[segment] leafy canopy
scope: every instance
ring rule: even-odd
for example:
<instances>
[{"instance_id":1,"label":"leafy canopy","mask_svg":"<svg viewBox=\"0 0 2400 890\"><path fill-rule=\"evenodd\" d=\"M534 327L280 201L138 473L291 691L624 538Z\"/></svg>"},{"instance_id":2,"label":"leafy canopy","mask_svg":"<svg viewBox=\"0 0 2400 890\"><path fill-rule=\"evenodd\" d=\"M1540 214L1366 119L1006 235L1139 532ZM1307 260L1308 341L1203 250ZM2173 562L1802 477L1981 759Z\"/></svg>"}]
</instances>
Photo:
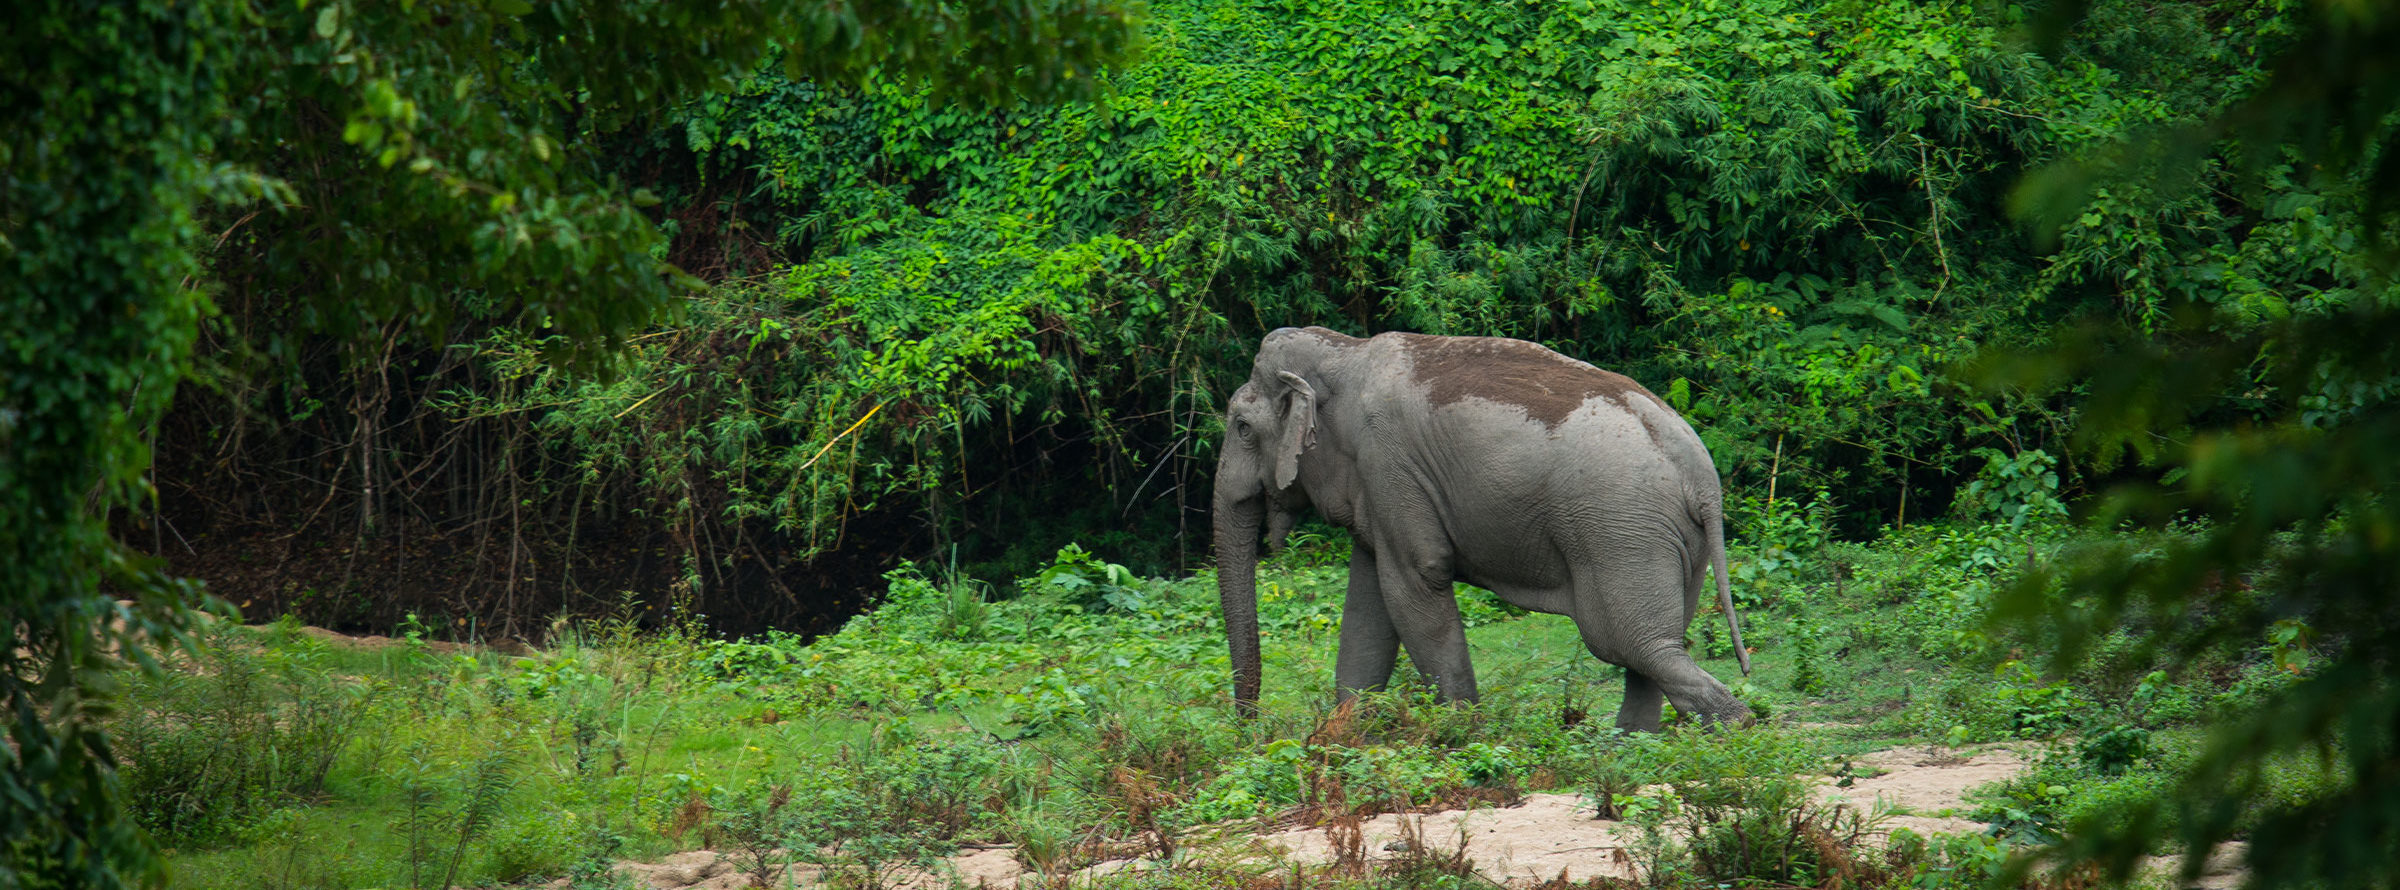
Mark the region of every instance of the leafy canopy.
<instances>
[{"instance_id":1,"label":"leafy canopy","mask_svg":"<svg viewBox=\"0 0 2400 890\"><path fill-rule=\"evenodd\" d=\"M792 75L840 80L879 70L990 99L1025 89L1073 93L1130 46L1130 22L1112 4L1072 1L883 4L602 2L309 3L131 0L111 3L12 2L0 16L0 128L0 308L12 321L0 335L0 698L9 737L0 764L0 887L113 886L158 878L147 843L122 813L107 740L98 728L113 651L140 655L149 640L177 635L196 588L166 580L107 536L106 512L141 501L149 457L144 438L191 367L194 338L220 287L262 294L307 330L388 340L382 328L432 330L465 311L544 330L550 353L589 363L670 308L675 272L653 257L656 229L600 168L589 133L735 81L780 46ZM134 594L130 610L103 591Z\"/></svg>"},{"instance_id":2,"label":"leafy canopy","mask_svg":"<svg viewBox=\"0 0 2400 890\"><path fill-rule=\"evenodd\" d=\"M2157 194L2119 185L2037 252L2003 200L2022 169L2218 108L2256 68L2257 34L2213 30L2198 13L2116 11L2109 32L2045 59L2009 38L2025 22L2010 9L1892 3L1373 3L1157 3L1142 62L1107 72L1108 94L1094 105L977 109L934 102L921 85L879 78L849 88L789 80L770 70L684 108L643 143L644 158L689 165L707 184L668 199L755 207L721 237L762 241L791 266L725 264L757 277L711 294L674 337L641 344L631 387L547 374L512 340L486 354L514 390L470 393L478 418L516 410L541 418L556 490L611 466L609 498L640 499L679 528L714 527L716 540L778 538L796 563L842 544L847 520L875 508L922 514L978 556L1024 565L1071 537L1156 568L1198 552L1189 491L1205 484L1217 408L1264 331L1286 324L1529 337L1644 380L1697 422L1737 492L1836 492L1844 532L1937 513L1986 453L2061 452L2074 398L1979 392L1948 369L1989 343L2041 343L2056 320L2094 312L2154 322L2174 298L2218 294L2251 321L2323 310L2373 286L2339 240L2354 211L2334 184L2281 173L2248 193ZM619 413L654 393L692 410ZM693 547L700 567L751 558ZM1089 505L1085 516L1051 516L1061 500ZM2059 468L2074 491L2084 463Z\"/></svg>"}]
</instances>

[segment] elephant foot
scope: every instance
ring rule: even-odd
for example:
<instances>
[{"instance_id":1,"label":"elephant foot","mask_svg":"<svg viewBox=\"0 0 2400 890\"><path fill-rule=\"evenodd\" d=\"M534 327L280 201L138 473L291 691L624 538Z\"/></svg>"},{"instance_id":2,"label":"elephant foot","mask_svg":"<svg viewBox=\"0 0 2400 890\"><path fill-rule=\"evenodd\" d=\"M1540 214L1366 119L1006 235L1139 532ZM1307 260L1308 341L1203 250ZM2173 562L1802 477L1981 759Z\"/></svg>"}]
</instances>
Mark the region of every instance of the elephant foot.
<instances>
[{"instance_id":1,"label":"elephant foot","mask_svg":"<svg viewBox=\"0 0 2400 890\"><path fill-rule=\"evenodd\" d=\"M1685 710L1678 707L1678 722L1688 722L1707 727L1729 726L1734 728L1747 729L1756 726L1759 720L1751 709L1736 700L1730 707L1711 710ZM1635 732L1653 733L1661 730L1663 721L1663 709L1653 706L1647 709L1630 707L1620 711L1615 724L1619 730L1630 733Z\"/></svg>"}]
</instances>

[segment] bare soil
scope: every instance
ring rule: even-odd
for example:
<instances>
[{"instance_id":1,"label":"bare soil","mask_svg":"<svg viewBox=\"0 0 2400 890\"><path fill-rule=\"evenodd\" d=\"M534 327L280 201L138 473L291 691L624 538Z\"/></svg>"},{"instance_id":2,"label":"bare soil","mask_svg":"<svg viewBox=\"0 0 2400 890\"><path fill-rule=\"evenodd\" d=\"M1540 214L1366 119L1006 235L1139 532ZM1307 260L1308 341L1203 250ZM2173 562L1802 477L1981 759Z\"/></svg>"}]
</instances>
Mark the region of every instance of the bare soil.
<instances>
[{"instance_id":1,"label":"bare soil","mask_svg":"<svg viewBox=\"0 0 2400 890\"><path fill-rule=\"evenodd\" d=\"M1527 888L1562 877L1575 882L1597 877L1634 878L1634 860L1628 848L1640 831L1620 821L1598 820L1581 794L1535 792L1513 805L1421 814L1386 814L1359 821L1357 842L1348 844L1343 826L1299 826L1261 832L1236 824L1184 839L1182 862L1264 870L1337 868L1347 846L1351 861L1383 866L1409 858L1452 858L1461 852L1479 875L1503 887ZM1878 752L1852 760L1853 784L1843 788L1827 777L1821 790L1825 801L1844 803L1872 814L1878 835L1903 827L1921 834L1978 832L1985 826L1961 817L1969 808L1962 796L1971 787L2013 776L2027 765L2024 755L2007 747L1958 752L1912 748ZM730 890L750 886L752 877L716 853L704 850L676 854L659 863L619 863L620 872L658 890ZM1030 873L1009 846L964 850L944 864L966 886L1014 887ZM1107 859L1077 870L1071 877L1086 879L1123 871L1167 867L1153 858ZM913 875L903 887L949 886L949 874ZM809 886L818 876L813 868L796 867L789 876L795 886Z\"/></svg>"}]
</instances>

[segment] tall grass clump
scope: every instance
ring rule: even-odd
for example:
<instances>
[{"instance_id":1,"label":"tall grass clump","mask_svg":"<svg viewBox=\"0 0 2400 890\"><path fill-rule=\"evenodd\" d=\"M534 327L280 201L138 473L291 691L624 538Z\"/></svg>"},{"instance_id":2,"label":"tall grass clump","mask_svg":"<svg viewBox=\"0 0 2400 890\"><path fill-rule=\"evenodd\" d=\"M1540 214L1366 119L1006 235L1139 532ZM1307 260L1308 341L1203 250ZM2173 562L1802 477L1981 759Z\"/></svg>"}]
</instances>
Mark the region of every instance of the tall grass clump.
<instances>
[{"instance_id":1,"label":"tall grass clump","mask_svg":"<svg viewBox=\"0 0 2400 890\"><path fill-rule=\"evenodd\" d=\"M325 669L323 644L299 636L284 625L285 645L261 647L246 635L221 626L202 632L169 671L132 676L116 729L128 805L137 821L169 843L207 845L220 843L276 807L309 799L324 791L329 773L379 692L371 685L339 678Z\"/></svg>"}]
</instances>

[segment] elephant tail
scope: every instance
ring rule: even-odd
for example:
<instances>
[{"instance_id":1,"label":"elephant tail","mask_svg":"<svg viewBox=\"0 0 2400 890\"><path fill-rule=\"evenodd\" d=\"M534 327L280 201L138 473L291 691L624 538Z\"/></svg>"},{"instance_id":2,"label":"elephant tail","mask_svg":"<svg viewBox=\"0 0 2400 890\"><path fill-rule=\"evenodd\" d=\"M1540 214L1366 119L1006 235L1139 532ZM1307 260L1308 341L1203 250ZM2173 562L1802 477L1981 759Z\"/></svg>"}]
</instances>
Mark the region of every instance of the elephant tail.
<instances>
[{"instance_id":1,"label":"elephant tail","mask_svg":"<svg viewBox=\"0 0 2400 890\"><path fill-rule=\"evenodd\" d=\"M1722 513L1721 509L1711 513L1706 522L1710 560L1717 583L1718 602L1728 624L1732 645L1735 650L1743 675L1748 676L1751 672L1750 656L1742 638L1740 624L1730 590L1730 564L1727 556Z\"/></svg>"}]
</instances>

